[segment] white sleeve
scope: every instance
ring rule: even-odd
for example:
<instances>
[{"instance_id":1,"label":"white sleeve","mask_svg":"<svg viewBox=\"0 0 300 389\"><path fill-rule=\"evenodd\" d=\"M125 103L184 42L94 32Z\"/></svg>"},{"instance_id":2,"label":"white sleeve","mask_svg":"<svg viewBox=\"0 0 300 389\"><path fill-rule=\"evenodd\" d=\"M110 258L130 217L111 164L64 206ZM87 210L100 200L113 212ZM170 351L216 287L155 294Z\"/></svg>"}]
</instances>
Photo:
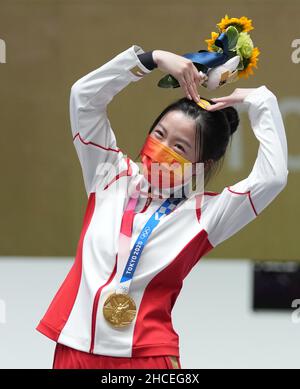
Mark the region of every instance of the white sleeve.
<instances>
[{"instance_id":1,"label":"white sleeve","mask_svg":"<svg viewBox=\"0 0 300 389\"><path fill-rule=\"evenodd\" d=\"M99 184L99 177L104 176L107 169L111 166L115 168L119 165L124 156L121 150L117 147L115 135L111 127L110 122L107 116L107 106L114 96L127 86L131 82L140 80L146 74L151 72L140 61L137 55L144 53L143 49L137 45L133 45L122 52L100 67L84 76L75 82L71 87L70 100L70 119L74 145L81 165L86 191L89 196L90 191L94 191L95 183Z\"/></svg>"},{"instance_id":2,"label":"white sleeve","mask_svg":"<svg viewBox=\"0 0 300 389\"><path fill-rule=\"evenodd\" d=\"M214 196L209 196L205 209L206 217L206 229L208 234L208 238L213 247L214 247L230 237L259 215L283 189L287 183L288 170L287 165L288 158L287 143L284 125L276 97L265 85L257 88L246 97L243 102L248 109L248 113L252 129L259 142L259 147L256 159L251 172L248 177L233 185L226 187L218 194Z\"/></svg>"}]
</instances>

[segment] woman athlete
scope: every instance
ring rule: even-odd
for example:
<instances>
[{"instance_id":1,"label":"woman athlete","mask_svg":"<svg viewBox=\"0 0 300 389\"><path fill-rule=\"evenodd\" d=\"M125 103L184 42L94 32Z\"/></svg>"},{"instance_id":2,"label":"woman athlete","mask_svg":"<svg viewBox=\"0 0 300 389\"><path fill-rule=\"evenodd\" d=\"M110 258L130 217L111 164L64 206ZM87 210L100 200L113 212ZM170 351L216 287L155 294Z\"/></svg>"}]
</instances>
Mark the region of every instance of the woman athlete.
<instances>
[{"instance_id":1,"label":"woman athlete","mask_svg":"<svg viewBox=\"0 0 300 389\"><path fill-rule=\"evenodd\" d=\"M204 78L191 61L173 53L161 50L145 53L141 47L133 45L100 67L79 79L71 88L70 101L70 118L74 144L82 169L88 200L74 263L36 329L56 342L53 368L86 368L109 369L152 368L167 369L180 368L179 337L172 324L171 312L182 286L184 279L203 256L256 218L284 188L287 182L287 144L284 125L275 95L265 85L255 88L238 88L228 96L207 100L206 108L199 104L198 88ZM139 81L155 68L175 76L186 95L169 105L156 119L150 129L140 153L142 160L141 168L119 148L107 114L107 106L114 96L132 82ZM239 117L233 104L243 104L247 107L252 129L259 142L258 153L252 170L246 178L225 188L220 192L207 192L195 187L195 178L204 177L205 184L224 156L229 140L238 127ZM130 136L130 129L124 120L124 130ZM162 170L154 170L153 165L161 165ZM182 167L186 165L191 167L188 173ZM165 179L169 173L171 179L168 184ZM198 163L203 169L197 170Z\"/></svg>"}]
</instances>

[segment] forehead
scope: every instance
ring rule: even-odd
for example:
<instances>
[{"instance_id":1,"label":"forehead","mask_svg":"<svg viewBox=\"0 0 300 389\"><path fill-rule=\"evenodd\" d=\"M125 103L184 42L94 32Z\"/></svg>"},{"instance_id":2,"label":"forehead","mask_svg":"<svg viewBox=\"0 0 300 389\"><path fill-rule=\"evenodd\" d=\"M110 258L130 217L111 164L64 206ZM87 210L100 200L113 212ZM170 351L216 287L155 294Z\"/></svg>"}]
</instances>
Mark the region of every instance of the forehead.
<instances>
[{"instance_id":1,"label":"forehead","mask_svg":"<svg viewBox=\"0 0 300 389\"><path fill-rule=\"evenodd\" d=\"M172 111L168 113L160 120L159 124L161 124L165 127L168 132L172 131L173 134L178 133L183 133L186 135L193 135L195 131L195 120L189 117L182 112L180 111Z\"/></svg>"}]
</instances>

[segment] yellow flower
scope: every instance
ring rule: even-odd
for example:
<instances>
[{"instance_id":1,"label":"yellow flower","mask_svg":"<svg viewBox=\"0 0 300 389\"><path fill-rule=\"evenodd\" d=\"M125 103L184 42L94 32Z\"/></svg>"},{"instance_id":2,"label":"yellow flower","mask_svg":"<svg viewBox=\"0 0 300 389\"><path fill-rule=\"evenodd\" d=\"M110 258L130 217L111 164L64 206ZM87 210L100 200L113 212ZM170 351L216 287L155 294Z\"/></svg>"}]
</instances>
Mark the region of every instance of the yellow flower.
<instances>
[{"instance_id":1,"label":"yellow flower","mask_svg":"<svg viewBox=\"0 0 300 389\"><path fill-rule=\"evenodd\" d=\"M254 48L253 49L252 54L247 65L244 69L239 71L238 74L239 78L243 77L248 78L250 74L253 74L253 67L257 68L257 65L258 57L260 53L259 49L256 47Z\"/></svg>"},{"instance_id":2,"label":"yellow flower","mask_svg":"<svg viewBox=\"0 0 300 389\"><path fill-rule=\"evenodd\" d=\"M254 29L252 25L252 20L244 16L240 18L229 18L227 14L226 14L224 18L222 18L220 23L217 24L221 32L224 32L229 25L232 25L237 28L239 32L248 32L253 29Z\"/></svg>"},{"instance_id":3,"label":"yellow flower","mask_svg":"<svg viewBox=\"0 0 300 389\"><path fill-rule=\"evenodd\" d=\"M215 51L212 47L213 44L214 46L215 41L219 35L219 34L215 32L211 32L211 39L208 39L204 41L207 43L208 47L208 51Z\"/></svg>"}]
</instances>

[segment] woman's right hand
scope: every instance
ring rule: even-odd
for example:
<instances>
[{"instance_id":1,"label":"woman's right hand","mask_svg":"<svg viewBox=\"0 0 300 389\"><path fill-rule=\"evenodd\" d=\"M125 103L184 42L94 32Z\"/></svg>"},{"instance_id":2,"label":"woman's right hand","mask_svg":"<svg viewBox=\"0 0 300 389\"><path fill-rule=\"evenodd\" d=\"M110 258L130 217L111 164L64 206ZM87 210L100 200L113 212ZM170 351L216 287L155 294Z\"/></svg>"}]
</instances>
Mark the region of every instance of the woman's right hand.
<instances>
[{"instance_id":1,"label":"woman's right hand","mask_svg":"<svg viewBox=\"0 0 300 389\"><path fill-rule=\"evenodd\" d=\"M200 97L197 89L202 82L204 82L207 77L203 72L199 71L195 66L192 61L182 56L175 54L171 52L160 50L154 50L152 54L153 54L153 59L159 69L166 73L171 74L178 82L184 91L186 95L189 99L194 99L196 103L199 102Z\"/></svg>"}]
</instances>

